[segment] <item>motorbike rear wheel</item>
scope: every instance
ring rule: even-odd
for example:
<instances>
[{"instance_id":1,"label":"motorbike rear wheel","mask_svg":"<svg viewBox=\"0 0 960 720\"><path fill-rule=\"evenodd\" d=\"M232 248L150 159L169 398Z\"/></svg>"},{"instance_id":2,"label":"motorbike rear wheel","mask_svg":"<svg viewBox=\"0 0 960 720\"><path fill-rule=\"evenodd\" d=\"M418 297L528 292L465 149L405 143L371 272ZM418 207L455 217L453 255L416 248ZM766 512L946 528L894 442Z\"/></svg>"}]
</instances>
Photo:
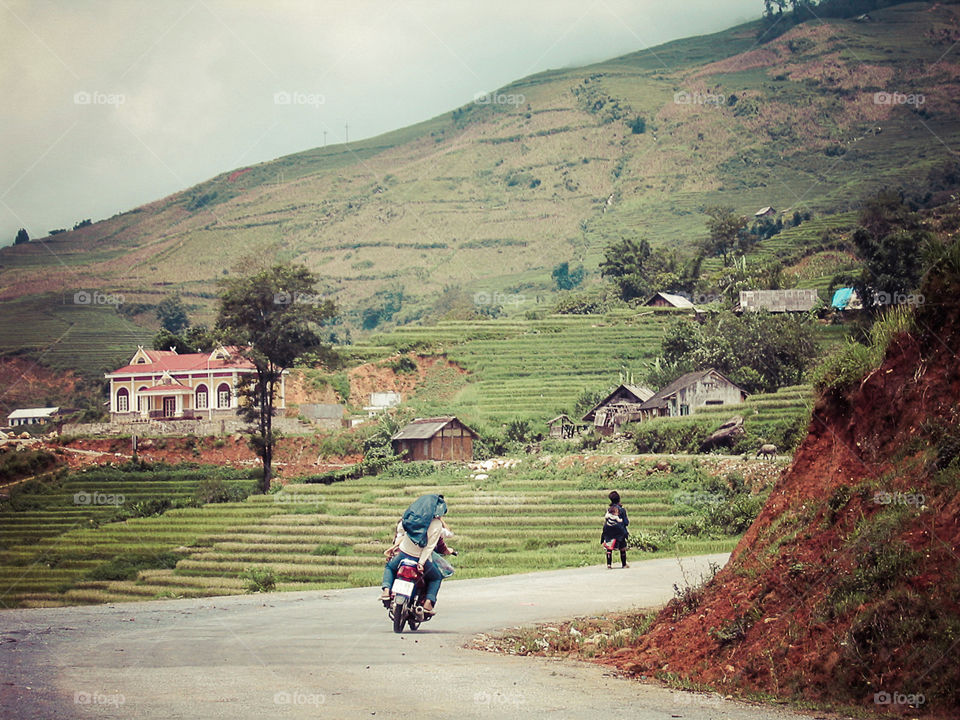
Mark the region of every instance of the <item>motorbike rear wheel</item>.
<instances>
[{"instance_id":1,"label":"motorbike rear wheel","mask_svg":"<svg viewBox=\"0 0 960 720\"><path fill-rule=\"evenodd\" d=\"M407 620L407 625L411 631L415 631L420 627L421 621L416 619L417 617L416 607L411 607L408 612L409 616Z\"/></svg>"},{"instance_id":2,"label":"motorbike rear wheel","mask_svg":"<svg viewBox=\"0 0 960 720\"><path fill-rule=\"evenodd\" d=\"M409 612L407 599L394 604L393 613L393 628L395 633L402 633L404 625L408 618Z\"/></svg>"}]
</instances>

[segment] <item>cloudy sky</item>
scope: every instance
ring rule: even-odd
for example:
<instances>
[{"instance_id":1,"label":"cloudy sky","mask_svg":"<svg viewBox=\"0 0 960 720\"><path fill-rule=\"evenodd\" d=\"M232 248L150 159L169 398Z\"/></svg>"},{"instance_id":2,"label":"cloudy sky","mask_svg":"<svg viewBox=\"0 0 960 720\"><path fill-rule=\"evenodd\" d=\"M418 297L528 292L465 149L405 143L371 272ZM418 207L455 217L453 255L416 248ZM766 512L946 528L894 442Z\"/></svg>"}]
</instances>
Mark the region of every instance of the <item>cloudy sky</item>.
<instances>
[{"instance_id":1,"label":"cloudy sky","mask_svg":"<svg viewBox=\"0 0 960 720\"><path fill-rule=\"evenodd\" d=\"M168 0L0 0L0 245L9 244L20 226L34 238L87 217L97 220L162 197L230 169L321 145L343 142L346 125L352 141L431 118L472 100L474 96L535 72L595 62L678 38L712 32L759 16L761 0L523 0ZM277 93L293 93L291 104L276 103Z\"/></svg>"}]
</instances>

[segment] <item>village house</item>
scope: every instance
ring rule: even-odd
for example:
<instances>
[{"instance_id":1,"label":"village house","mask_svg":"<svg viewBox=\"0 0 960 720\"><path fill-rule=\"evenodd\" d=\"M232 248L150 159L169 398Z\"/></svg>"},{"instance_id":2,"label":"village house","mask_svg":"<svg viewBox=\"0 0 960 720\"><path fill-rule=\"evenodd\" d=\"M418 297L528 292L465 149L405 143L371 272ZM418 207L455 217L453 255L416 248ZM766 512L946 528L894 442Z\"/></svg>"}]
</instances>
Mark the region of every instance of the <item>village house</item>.
<instances>
[{"instance_id":1,"label":"village house","mask_svg":"<svg viewBox=\"0 0 960 720\"><path fill-rule=\"evenodd\" d=\"M671 307L675 308L695 310L695 307L691 300L684 296L670 293L658 292L645 302L643 306L654 307Z\"/></svg>"},{"instance_id":2,"label":"village house","mask_svg":"<svg viewBox=\"0 0 960 720\"><path fill-rule=\"evenodd\" d=\"M646 387L627 384L621 384L605 398L581 418L585 422L592 423L598 432L603 435L611 435L619 431L620 426L628 422L634 422L642 419L640 409L642 404L654 396L654 391Z\"/></svg>"},{"instance_id":3,"label":"village house","mask_svg":"<svg viewBox=\"0 0 960 720\"><path fill-rule=\"evenodd\" d=\"M759 219L760 218L769 217L775 215L777 211L772 207L768 206L761 209L754 213L754 217Z\"/></svg>"},{"instance_id":4,"label":"village house","mask_svg":"<svg viewBox=\"0 0 960 720\"><path fill-rule=\"evenodd\" d=\"M748 396L746 392L718 371L713 368L687 373L657 392L640 406L641 419L693 415L699 408L714 406L743 404Z\"/></svg>"},{"instance_id":5,"label":"village house","mask_svg":"<svg viewBox=\"0 0 960 720\"><path fill-rule=\"evenodd\" d=\"M479 436L455 417L418 418L409 423L391 438L393 449L396 454L405 454L406 461L435 460L458 461L469 461L473 459L473 441Z\"/></svg>"},{"instance_id":6,"label":"village house","mask_svg":"<svg viewBox=\"0 0 960 720\"><path fill-rule=\"evenodd\" d=\"M60 407L46 407L42 408L32 408L16 409L7 416L8 424L11 427L15 427L31 425L44 425L56 419L60 412Z\"/></svg>"},{"instance_id":7,"label":"village house","mask_svg":"<svg viewBox=\"0 0 960 720\"><path fill-rule=\"evenodd\" d=\"M816 289L782 289L778 290L750 290L740 291L739 310L749 312L764 310L772 313L795 312L808 312L817 306L820 302L818 293Z\"/></svg>"},{"instance_id":8,"label":"village house","mask_svg":"<svg viewBox=\"0 0 960 720\"><path fill-rule=\"evenodd\" d=\"M583 417L583 421L592 422L599 434L607 436L616 434L625 423L642 422L653 418L692 415L699 407L742 404L748 394L715 369L709 369L685 374L656 393L642 386L621 385Z\"/></svg>"},{"instance_id":9,"label":"village house","mask_svg":"<svg viewBox=\"0 0 960 720\"><path fill-rule=\"evenodd\" d=\"M109 382L111 421L115 423L189 419L215 419L235 416L239 401L236 389L241 377L256 373L253 364L241 356L236 348L220 346L211 352L179 354L174 350L165 351L147 350L140 346L128 364L104 376ZM285 409L285 378L281 377L277 409Z\"/></svg>"}]
</instances>

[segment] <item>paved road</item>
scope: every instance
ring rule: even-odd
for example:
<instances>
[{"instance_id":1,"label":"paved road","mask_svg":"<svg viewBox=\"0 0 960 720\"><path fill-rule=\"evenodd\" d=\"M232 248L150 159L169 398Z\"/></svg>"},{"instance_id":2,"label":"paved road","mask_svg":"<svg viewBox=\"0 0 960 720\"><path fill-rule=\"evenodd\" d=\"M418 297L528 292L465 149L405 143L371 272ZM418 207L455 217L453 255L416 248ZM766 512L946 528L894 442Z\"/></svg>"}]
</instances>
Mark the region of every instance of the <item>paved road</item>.
<instances>
[{"instance_id":1,"label":"paved road","mask_svg":"<svg viewBox=\"0 0 960 720\"><path fill-rule=\"evenodd\" d=\"M516 625L618 609L659 606L672 595L672 583L695 582L711 561L723 563L727 555L645 561L625 570L594 567L478 580L446 581L440 597L439 614L416 633L394 634L374 588L133 603L117 605L0 612L0 717L5 719L146 718L248 719L281 718L483 718L591 718L643 720L680 717L690 719L789 720L807 717L772 708L750 706L701 695L671 691L611 676L605 668L585 663L497 655L462 648L473 634Z\"/></svg>"}]
</instances>

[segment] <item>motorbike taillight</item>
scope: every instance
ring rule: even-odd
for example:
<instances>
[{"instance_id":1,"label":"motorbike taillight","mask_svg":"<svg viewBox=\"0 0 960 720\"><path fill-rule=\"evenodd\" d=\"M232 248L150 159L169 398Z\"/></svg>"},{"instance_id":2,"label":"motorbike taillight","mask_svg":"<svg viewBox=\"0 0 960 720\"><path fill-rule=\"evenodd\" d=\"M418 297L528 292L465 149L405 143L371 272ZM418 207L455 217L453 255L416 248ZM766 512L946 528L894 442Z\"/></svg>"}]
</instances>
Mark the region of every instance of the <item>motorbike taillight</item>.
<instances>
[{"instance_id":1,"label":"motorbike taillight","mask_svg":"<svg viewBox=\"0 0 960 720\"><path fill-rule=\"evenodd\" d=\"M402 565L398 570L397 575L401 578L407 580L416 580L418 577L417 565Z\"/></svg>"}]
</instances>

